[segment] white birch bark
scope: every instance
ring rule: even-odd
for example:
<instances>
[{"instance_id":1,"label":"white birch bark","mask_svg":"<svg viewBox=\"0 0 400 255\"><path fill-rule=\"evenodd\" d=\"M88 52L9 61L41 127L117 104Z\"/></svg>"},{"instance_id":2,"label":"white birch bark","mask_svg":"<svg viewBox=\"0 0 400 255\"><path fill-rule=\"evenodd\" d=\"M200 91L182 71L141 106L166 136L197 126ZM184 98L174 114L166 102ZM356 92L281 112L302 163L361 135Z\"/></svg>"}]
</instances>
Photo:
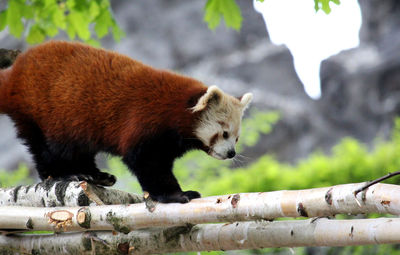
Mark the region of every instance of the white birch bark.
<instances>
[{"instance_id":1,"label":"white birch bark","mask_svg":"<svg viewBox=\"0 0 400 255\"><path fill-rule=\"evenodd\" d=\"M113 189L105 188L89 184L84 182L54 181L50 179L34 185L11 187L13 188L0 188L0 206L16 206L39 207L73 206L90 206L100 204L129 204L142 202L144 200L141 196Z\"/></svg>"},{"instance_id":2,"label":"white birch bark","mask_svg":"<svg viewBox=\"0 0 400 255\"><path fill-rule=\"evenodd\" d=\"M284 191L253 193L246 193L211 197L193 200L186 204L162 204L149 201L145 203L125 205L109 205L85 207L33 208L23 207L0 207L0 229L23 229L69 231L96 230L114 230L120 232L127 233L133 230L150 227L164 227L184 225L188 223L192 224L243 221L270 219L281 217L312 217L329 216L339 214L380 213L400 215L400 186L385 184L377 184L355 197L352 192L364 184L346 184L331 187L294 191Z\"/></svg>"},{"instance_id":3,"label":"white birch bark","mask_svg":"<svg viewBox=\"0 0 400 255\"><path fill-rule=\"evenodd\" d=\"M98 255L107 254L147 254L190 251L229 250L248 249L257 249L271 247L325 246L339 246L400 243L400 219L396 218L365 219L349 220L331 220L322 218L314 220L281 221L271 222L247 222L224 224L210 224L165 228L156 228L132 231L128 234L116 234L109 231L105 231L78 233L66 233L55 235L32 235L0 236L0 253L6 255L40 252L41 255L52 254L94 254Z\"/></svg>"}]
</instances>

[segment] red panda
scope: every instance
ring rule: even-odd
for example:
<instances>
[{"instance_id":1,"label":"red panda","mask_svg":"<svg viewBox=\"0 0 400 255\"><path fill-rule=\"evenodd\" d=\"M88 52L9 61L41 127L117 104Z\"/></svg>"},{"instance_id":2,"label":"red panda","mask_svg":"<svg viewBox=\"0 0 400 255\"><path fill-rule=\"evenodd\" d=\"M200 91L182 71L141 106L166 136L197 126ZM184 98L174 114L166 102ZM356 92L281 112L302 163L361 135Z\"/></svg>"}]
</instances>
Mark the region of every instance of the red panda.
<instances>
[{"instance_id":1,"label":"red panda","mask_svg":"<svg viewBox=\"0 0 400 255\"><path fill-rule=\"evenodd\" d=\"M15 124L19 137L24 141L32 155L41 180L50 177L57 179L84 180L98 185L111 186L117 181L114 176L100 171L95 165L94 156L101 151L121 156L124 162L137 177L144 191L148 191L153 200L163 202L177 202L184 203L201 195L195 191L182 191L172 172L173 161L189 150L199 149L218 159L227 159L235 156L235 144L239 136L243 112L253 97L249 92L238 99L223 92L215 86L207 87L200 81L164 70L159 70L143 64L128 57L114 52L95 48L79 43L51 41L32 48L21 54L10 68L0 71L0 112L8 115Z\"/></svg>"}]
</instances>

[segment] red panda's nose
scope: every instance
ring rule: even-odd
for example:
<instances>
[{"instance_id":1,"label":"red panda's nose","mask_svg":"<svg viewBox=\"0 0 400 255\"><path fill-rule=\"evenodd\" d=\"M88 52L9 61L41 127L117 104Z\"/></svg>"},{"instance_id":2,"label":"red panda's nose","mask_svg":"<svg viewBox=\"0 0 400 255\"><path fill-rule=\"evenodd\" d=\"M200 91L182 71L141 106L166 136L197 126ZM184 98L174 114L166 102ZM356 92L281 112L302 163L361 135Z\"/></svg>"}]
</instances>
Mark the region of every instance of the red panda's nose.
<instances>
[{"instance_id":1,"label":"red panda's nose","mask_svg":"<svg viewBox=\"0 0 400 255\"><path fill-rule=\"evenodd\" d=\"M227 154L228 159L229 158L233 158L236 154L235 150L229 150Z\"/></svg>"}]
</instances>

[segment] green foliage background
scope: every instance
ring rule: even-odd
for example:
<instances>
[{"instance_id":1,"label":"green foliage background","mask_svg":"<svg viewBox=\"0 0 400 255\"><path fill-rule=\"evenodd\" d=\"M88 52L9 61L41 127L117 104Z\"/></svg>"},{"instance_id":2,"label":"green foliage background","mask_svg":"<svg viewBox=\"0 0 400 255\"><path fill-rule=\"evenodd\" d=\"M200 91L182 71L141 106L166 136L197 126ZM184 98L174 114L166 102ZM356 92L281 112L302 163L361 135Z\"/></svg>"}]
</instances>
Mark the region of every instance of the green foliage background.
<instances>
[{"instance_id":1,"label":"green foliage background","mask_svg":"<svg viewBox=\"0 0 400 255\"><path fill-rule=\"evenodd\" d=\"M58 35L60 31L64 31L68 36L70 40L79 39L92 45L99 46L100 44L99 40L111 32L114 40L119 41L125 34L118 25L114 17L111 9L110 0L8 0L6 9L0 11L0 31L8 27L10 34L18 38L24 37L27 42L31 44L36 44L44 41L47 37L52 38ZM204 12L204 20L212 31L218 27L222 18L225 22L226 26L236 30L240 30L243 18L239 7L235 0L208 0L205 5ZM316 11L322 10L327 14L331 12L330 3L340 4L340 0L314 0L314 7ZM265 0L256 0L262 2Z\"/></svg>"},{"instance_id":2,"label":"green foliage background","mask_svg":"<svg viewBox=\"0 0 400 255\"><path fill-rule=\"evenodd\" d=\"M59 34L60 30L65 32L71 40L78 38L81 40L93 45L100 45L98 40L111 32L115 40L119 41L124 34L117 24L111 12L109 0L9 0L6 9L0 12L0 31L4 29L8 26L10 34L19 38L23 35L28 43L33 44L42 42L47 37L53 37Z\"/></svg>"}]
</instances>

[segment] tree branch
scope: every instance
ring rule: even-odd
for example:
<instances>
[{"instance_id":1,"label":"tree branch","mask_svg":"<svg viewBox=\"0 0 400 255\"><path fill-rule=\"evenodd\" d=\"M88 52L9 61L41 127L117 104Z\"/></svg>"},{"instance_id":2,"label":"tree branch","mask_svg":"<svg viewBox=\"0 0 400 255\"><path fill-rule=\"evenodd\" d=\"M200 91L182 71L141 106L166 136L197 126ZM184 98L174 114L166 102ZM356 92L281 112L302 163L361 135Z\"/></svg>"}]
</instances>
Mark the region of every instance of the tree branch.
<instances>
[{"instance_id":1,"label":"tree branch","mask_svg":"<svg viewBox=\"0 0 400 255\"><path fill-rule=\"evenodd\" d=\"M40 251L40 255L53 254L94 254L98 255L107 254L145 254L192 251L255 249L270 247L326 246L339 246L398 243L400 234L400 219L396 218L365 219L351 220L331 220L324 218L316 220L282 221L272 222L248 222L224 224L211 224L166 228L156 228L132 231L128 234L115 234L109 231L74 233L67 233L55 235L28 235L0 236L0 254L13 254L17 251L27 251L30 255Z\"/></svg>"},{"instance_id":2,"label":"tree branch","mask_svg":"<svg viewBox=\"0 0 400 255\"><path fill-rule=\"evenodd\" d=\"M20 186L9 188L0 188L0 206L16 206L39 207L74 206L88 206L106 204L131 204L143 202L143 198L141 196L113 189L107 189L99 186L91 185L85 182L56 181L49 179L36 185Z\"/></svg>"},{"instance_id":3,"label":"tree branch","mask_svg":"<svg viewBox=\"0 0 400 255\"><path fill-rule=\"evenodd\" d=\"M354 192L355 197L358 193L367 189L371 186L382 181L393 177L400 174L400 171L395 171L397 172L389 173L386 175L369 182L368 181L365 185L354 191Z\"/></svg>"},{"instance_id":4,"label":"tree branch","mask_svg":"<svg viewBox=\"0 0 400 255\"><path fill-rule=\"evenodd\" d=\"M365 183L358 184L348 184L329 187L295 191L284 191L253 193L245 193L196 199L186 204L171 204L153 203L150 211L147 203L125 205L83 206L48 208L42 208L7 206L0 207L0 229L23 229L60 231L104 230L114 230L119 232L128 233L132 230L151 227L160 227L181 226L188 223L193 224L258 220L270 220L280 217L313 217L330 216L338 214L381 213L400 215L400 186L387 184L377 184L355 198L354 191ZM54 203L44 203L51 205L62 201L66 204L65 200L57 199L56 190L58 185L56 181L49 189L42 184L38 184L36 196L44 196L48 194ZM75 194L82 194L81 184L72 182L65 188L64 198L70 198L79 205L79 197ZM18 197L17 201L26 194L29 195L32 188L20 187L17 191L11 192L5 192L9 198ZM101 188L90 185L86 186L102 191L97 195L103 199L102 195L112 190ZM39 192L39 187L44 187L42 193Z\"/></svg>"}]
</instances>

